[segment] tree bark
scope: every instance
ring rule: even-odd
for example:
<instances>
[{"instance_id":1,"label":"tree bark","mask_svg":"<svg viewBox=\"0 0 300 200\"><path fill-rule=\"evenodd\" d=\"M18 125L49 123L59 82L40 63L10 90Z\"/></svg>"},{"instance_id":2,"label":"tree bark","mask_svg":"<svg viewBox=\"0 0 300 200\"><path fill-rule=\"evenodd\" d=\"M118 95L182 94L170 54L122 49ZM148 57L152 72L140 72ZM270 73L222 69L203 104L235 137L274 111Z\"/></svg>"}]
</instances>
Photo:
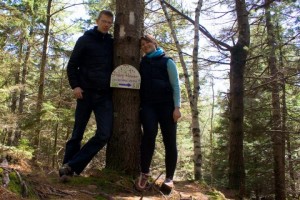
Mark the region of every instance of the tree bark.
<instances>
[{"instance_id":1,"label":"tree bark","mask_svg":"<svg viewBox=\"0 0 300 200\"><path fill-rule=\"evenodd\" d=\"M294 162L292 156L292 149L290 136L290 132L287 131L287 119L288 115L286 99L286 78L284 74L285 73L280 73L280 74L282 93L281 102L282 100L282 106L281 110L282 114L282 130L285 136L286 141L287 159L289 179L289 184L292 195L292 196L295 200L297 196L296 185L296 176L294 166ZM285 71L285 67L283 59L284 58L284 54L282 50L282 46L283 46L281 41L282 37L279 35L281 31L277 31L277 40L280 41L279 58L279 62L280 70L284 72Z\"/></svg>"},{"instance_id":2,"label":"tree bark","mask_svg":"<svg viewBox=\"0 0 300 200\"><path fill-rule=\"evenodd\" d=\"M20 85L20 76L21 66L19 63L21 63L22 57L23 47L24 39L21 40L19 49L18 58L18 63L16 66L15 64L15 69L13 72L14 79L15 89L13 89L11 96L11 104L10 109L11 107L11 113L16 114L17 108L18 97L18 93ZM16 123L9 128L8 134L8 138L7 145L10 146L14 146L18 144L19 137L18 136L19 130L18 132L18 127ZM19 120L18 117L17 120Z\"/></svg>"},{"instance_id":3,"label":"tree bark","mask_svg":"<svg viewBox=\"0 0 300 200\"><path fill-rule=\"evenodd\" d=\"M17 88L13 90L12 95L11 111L12 113L16 113L17 108L18 94L18 90ZM21 66L22 65L18 64L14 73L15 85L17 87L19 87L20 81L20 76ZM18 56L18 63L21 63L22 57L23 47L24 39L22 39L21 43L20 41L20 46Z\"/></svg>"},{"instance_id":4,"label":"tree bark","mask_svg":"<svg viewBox=\"0 0 300 200\"><path fill-rule=\"evenodd\" d=\"M244 108L244 104L243 100L244 96L244 70L246 61L247 53L244 49L244 45L237 45L232 48L231 53L230 76L230 110L229 143L229 188L235 190L240 200L243 197L245 188L245 172L243 152L243 145L244 135L243 130Z\"/></svg>"},{"instance_id":5,"label":"tree bark","mask_svg":"<svg viewBox=\"0 0 300 200\"><path fill-rule=\"evenodd\" d=\"M51 10L52 0L48 0L46 21L44 37L43 42L43 47L42 51L40 69L40 73L38 89L38 95L36 105L36 121L37 127L35 131L35 134L33 142L37 152L39 151L40 143L41 122L42 106L44 99L44 93L45 73L46 65L49 36L50 27L51 15ZM37 155L36 153L35 156Z\"/></svg>"},{"instance_id":6,"label":"tree bark","mask_svg":"<svg viewBox=\"0 0 300 200\"><path fill-rule=\"evenodd\" d=\"M174 40L179 56L180 61L184 74L185 81L185 85L188 95L192 117L191 127L193 139L194 149L194 176L195 180L202 180L202 174L201 170L202 164L201 139L200 130L199 118L198 105L198 99L200 87L199 82L199 76L198 55L199 31L199 22L200 12L202 5L202 0L199 0L197 5L194 26L194 37L193 60L193 84L194 88L192 89L191 83L189 78L190 76L185 62L183 56L181 48L171 20L168 13L165 5L165 1L161 0L160 2L166 18L170 27L172 36Z\"/></svg>"},{"instance_id":7,"label":"tree bark","mask_svg":"<svg viewBox=\"0 0 300 200\"><path fill-rule=\"evenodd\" d=\"M266 0L266 10L265 14L268 39L267 40L269 49L268 64L270 71L272 82L271 88L272 92L272 119L271 117L272 124L272 128L271 135L272 133L273 151L274 166L275 195L275 199L278 200L286 199L285 190L285 138L284 133L282 130L281 112L280 108L279 83L279 76L276 57L276 40L274 27L270 11L270 4L269 0Z\"/></svg>"},{"instance_id":8,"label":"tree bark","mask_svg":"<svg viewBox=\"0 0 300 200\"><path fill-rule=\"evenodd\" d=\"M230 148L229 153L229 188L235 190L241 199L245 192L245 174L243 152L243 129L244 107L243 103L244 93L244 70L248 53L248 49L250 42L250 29L248 15L246 8L245 0L235 0L238 29L238 41L233 47L221 41L216 39L203 27L199 25L199 30L222 50L230 50L231 54L230 73L230 128L229 132L230 138L229 144ZM195 22L165 1L163 1L169 8L195 25ZM184 71L185 81L189 74ZM187 89L189 96L191 92ZM175 41L177 46L179 41ZM179 51L181 56L183 52ZM190 83L186 84L186 86Z\"/></svg>"},{"instance_id":9,"label":"tree bark","mask_svg":"<svg viewBox=\"0 0 300 200\"><path fill-rule=\"evenodd\" d=\"M24 61L22 64L21 84L22 85L19 98L18 113L21 114L23 113L24 104L26 89L27 76L28 70L28 62L30 57L31 51L31 38L33 38L33 25L31 25L28 37L29 38L27 41L27 46ZM33 23L33 20L32 21Z\"/></svg>"},{"instance_id":10,"label":"tree bark","mask_svg":"<svg viewBox=\"0 0 300 200\"><path fill-rule=\"evenodd\" d=\"M245 172L243 152L243 146L244 134L243 130L244 112L244 71L247 57L248 53L248 49L250 42L250 29L248 17L248 13L246 9L246 5L245 0L236 0L235 2L237 18L238 32L238 40L236 44L230 50L231 54L230 71L230 108L229 147L229 188L234 190L237 194L236 199L242 199L245 193Z\"/></svg>"},{"instance_id":11,"label":"tree bark","mask_svg":"<svg viewBox=\"0 0 300 200\"><path fill-rule=\"evenodd\" d=\"M139 91L132 89L125 89L115 88L113 92L114 112L114 120L113 133L110 141L107 146L106 165L107 168L121 170L133 174L139 171L140 152L141 126L139 118ZM138 0L133 3L129 0L116 0L116 16L114 33L115 38L114 63L115 67L124 64L128 64L133 66L139 70L140 54L140 39L142 32L144 17L144 1Z\"/></svg>"},{"instance_id":12,"label":"tree bark","mask_svg":"<svg viewBox=\"0 0 300 200\"><path fill-rule=\"evenodd\" d=\"M52 150L52 168L55 168L55 164L57 163L57 148L59 132L59 126L60 122L56 122L54 132L54 140ZM65 75L64 73L64 69L62 69L61 74L59 90L59 101L57 106L57 110L61 109L62 105L62 100L60 100L64 97L62 97L63 93L63 80ZM57 117L60 118L60 114L58 111Z\"/></svg>"},{"instance_id":13,"label":"tree bark","mask_svg":"<svg viewBox=\"0 0 300 200\"><path fill-rule=\"evenodd\" d=\"M202 152L201 133L199 119L198 102L200 89L199 76L199 66L198 62L199 44L199 30L200 12L202 7L203 1L204 0L199 0L196 7L195 12L194 36L193 58L192 60L193 66L193 97L191 105L192 111L192 129L194 148L194 172L195 180L200 180L203 178L201 169L202 167Z\"/></svg>"},{"instance_id":14,"label":"tree bark","mask_svg":"<svg viewBox=\"0 0 300 200\"><path fill-rule=\"evenodd\" d=\"M212 78L211 79L212 98L211 114L210 121L210 154L210 185L213 186L214 184L214 173L213 167L214 169L214 158L213 154L214 152L214 146L213 142L214 136L214 123L213 125L214 117L215 99L214 83L214 79Z\"/></svg>"},{"instance_id":15,"label":"tree bark","mask_svg":"<svg viewBox=\"0 0 300 200\"><path fill-rule=\"evenodd\" d=\"M292 151L292 147L291 143L290 134L287 130L286 124L287 118L287 113L286 96L285 81L283 77L282 86L282 90L283 94L282 95L282 130L285 134L287 146L287 158L289 179L290 187L292 195L293 198L296 199L297 190L296 189L296 175L294 167L294 162L292 156L293 152Z\"/></svg>"}]
</instances>

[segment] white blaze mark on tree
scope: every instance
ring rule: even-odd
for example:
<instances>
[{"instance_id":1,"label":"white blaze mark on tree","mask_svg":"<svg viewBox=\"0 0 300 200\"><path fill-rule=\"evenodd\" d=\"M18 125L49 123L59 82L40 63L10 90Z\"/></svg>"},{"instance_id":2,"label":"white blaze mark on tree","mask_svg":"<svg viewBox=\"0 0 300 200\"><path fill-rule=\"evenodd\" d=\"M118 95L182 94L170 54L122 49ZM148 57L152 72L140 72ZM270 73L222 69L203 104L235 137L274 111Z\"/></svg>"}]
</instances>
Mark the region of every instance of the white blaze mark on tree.
<instances>
[{"instance_id":1,"label":"white blaze mark on tree","mask_svg":"<svg viewBox=\"0 0 300 200\"><path fill-rule=\"evenodd\" d=\"M134 12L131 11L129 15L129 23L130 25L134 25L135 23L135 21Z\"/></svg>"},{"instance_id":2,"label":"white blaze mark on tree","mask_svg":"<svg viewBox=\"0 0 300 200\"><path fill-rule=\"evenodd\" d=\"M120 37L121 38L125 37L125 33L126 34L124 25L121 25L120 28L120 35L119 33Z\"/></svg>"}]
</instances>

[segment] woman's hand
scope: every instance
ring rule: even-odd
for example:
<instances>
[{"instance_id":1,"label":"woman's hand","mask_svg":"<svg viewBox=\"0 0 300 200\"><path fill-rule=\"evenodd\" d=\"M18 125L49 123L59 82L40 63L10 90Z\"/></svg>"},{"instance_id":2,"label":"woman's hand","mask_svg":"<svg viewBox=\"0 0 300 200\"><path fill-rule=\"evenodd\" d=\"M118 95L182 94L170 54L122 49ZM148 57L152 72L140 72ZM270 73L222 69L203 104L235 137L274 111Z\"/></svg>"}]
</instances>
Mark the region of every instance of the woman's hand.
<instances>
[{"instance_id":1,"label":"woman's hand","mask_svg":"<svg viewBox=\"0 0 300 200\"><path fill-rule=\"evenodd\" d=\"M173 112L173 117L175 124L181 116L180 108L179 107L175 107L174 111Z\"/></svg>"}]
</instances>

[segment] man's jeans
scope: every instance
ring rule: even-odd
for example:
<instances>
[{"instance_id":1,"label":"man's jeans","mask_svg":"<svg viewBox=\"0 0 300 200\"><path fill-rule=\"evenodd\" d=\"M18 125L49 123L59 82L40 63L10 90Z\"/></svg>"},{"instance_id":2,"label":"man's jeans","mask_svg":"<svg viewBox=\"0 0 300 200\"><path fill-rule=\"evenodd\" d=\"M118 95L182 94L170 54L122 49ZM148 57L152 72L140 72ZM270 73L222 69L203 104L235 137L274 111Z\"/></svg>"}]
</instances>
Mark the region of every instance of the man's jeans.
<instances>
[{"instance_id":1,"label":"man's jeans","mask_svg":"<svg viewBox=\"0 0 300 200\"><path fill-rule=\"evenodd\" d=\"M63 164L67 163L76 174L80 174L96 154L105 146L107 142L110 137L112 130L113 114L113 110L112 99L111 94L100 94L95 92L85 91L83 94L83 99L77 99L77 104L75 114L75 122L73 131L70 140L66 143L66 147L64 159ZM87 142L81 149L81 143L86 126L90 118L92 111L93 111L95 116L97 128L95 135L87 141Z\"/></svg>"}]
</instances>

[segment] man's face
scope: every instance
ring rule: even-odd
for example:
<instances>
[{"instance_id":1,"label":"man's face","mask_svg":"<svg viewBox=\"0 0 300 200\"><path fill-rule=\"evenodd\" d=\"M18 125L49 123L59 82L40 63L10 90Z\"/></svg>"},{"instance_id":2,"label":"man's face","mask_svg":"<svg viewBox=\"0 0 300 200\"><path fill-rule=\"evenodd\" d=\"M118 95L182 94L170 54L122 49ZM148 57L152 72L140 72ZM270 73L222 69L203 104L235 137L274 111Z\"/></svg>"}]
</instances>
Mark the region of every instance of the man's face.
<instances>
[{"instance_id":1,"label":"man's face","mask_svg":"<svg viewBox=\"0 0 300 200\"><path fill-rule=\"evenodd\" d=\"M100 18L96 20L97 26L98 24L98 31L102 32L103 33L107 33L112 25L113 23L113 18L109 16L102 14Z\"/></svg>"}]
</instances>

